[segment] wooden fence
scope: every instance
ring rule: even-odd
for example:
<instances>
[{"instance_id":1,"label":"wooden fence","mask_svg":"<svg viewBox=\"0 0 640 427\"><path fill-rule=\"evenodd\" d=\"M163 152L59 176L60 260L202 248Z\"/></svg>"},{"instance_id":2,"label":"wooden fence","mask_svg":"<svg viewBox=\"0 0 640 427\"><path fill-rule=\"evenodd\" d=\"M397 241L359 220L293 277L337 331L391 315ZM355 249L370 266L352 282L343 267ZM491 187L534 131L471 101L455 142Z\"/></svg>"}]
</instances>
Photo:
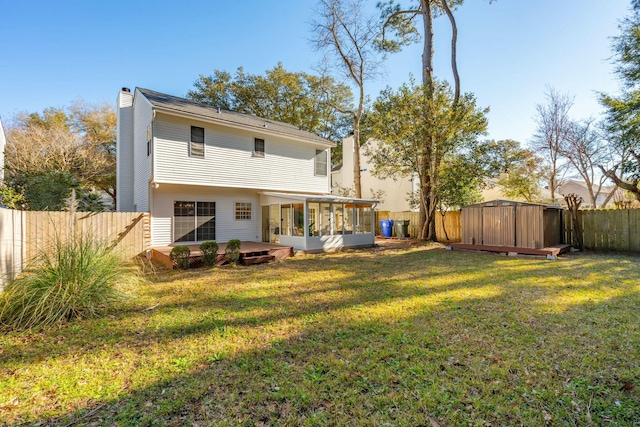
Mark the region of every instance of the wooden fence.
<instances>
[{"instance_id":1,"label":"wooden fence","mask_svg":"<svg viewBox=\"0 0 640 427\"><path fill-rule=\"evenodd\" d=\"M589 250L610 251L619 251L640 252L640 209L617 209L615 210L586 210L578 212L578 219L582 225L584 248ZM575 245L576 241L572 231L572 223L570 211L564 210L563 215L564 243Z\"/></svg>"},{"instance_id":2,"label":"wooden fence","mask_svg":"<svg viewBox=\"0 0 640 427\"><path fill-rule=\"evenodd\" d=\"M87 236L112 243L115 249L125 258L131 258L145 252L150 246L150 222L148 213L120 213L114 212L90 213L18 211L5 209L0 209L0 288L18 274L43 251L57 243L79 235Z\"/></svg>"},{"instance_id":3,"label":"wooden fence","mask_svg":"<svg viewBox=\"0 0 640 427\"><path fill-rule=\"evenodd\" d=\"M443 227L443 216L439 213L436 214L436 236L439 241L448 241L455 242L461 240L461 213L458 211L449 211L445 214ZM400 212L376 211L376 234L381 235L379 220L385 219L400 220L409 220L409 234L412 238L416 238L418 234L419 216L419 212ZM395 229L392 234L395 236Z\"/></svg>"}]
</instances>

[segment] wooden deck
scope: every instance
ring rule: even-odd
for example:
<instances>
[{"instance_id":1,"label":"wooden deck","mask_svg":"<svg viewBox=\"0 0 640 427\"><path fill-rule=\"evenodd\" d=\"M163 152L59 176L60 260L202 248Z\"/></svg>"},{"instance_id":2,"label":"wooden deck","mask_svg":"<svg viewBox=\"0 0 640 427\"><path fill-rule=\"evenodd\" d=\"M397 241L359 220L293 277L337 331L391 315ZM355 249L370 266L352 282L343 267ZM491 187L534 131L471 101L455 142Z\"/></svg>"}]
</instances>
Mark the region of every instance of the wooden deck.
<instances>
[{"instance_id":1,"label":"wooden deck","mask_svg":"<svg viewBox=\"0 0 640 427\"><path fill-rule=\"evenodd\" d=\"M479 251L498 252L513 253L529 255L550 256L556 256L562 253L566 252L570 249L570 245L558 245L537 249L520 247L504 246L483 245L458 243L451 243L447 245L454 249L476 250Z\"/></svg>"},{"instance_id":2,"label":"wooden deck","mask_svg":"<svg viewBox=\"0 0 640 427\"><path fill-rule=\"evenodd\" d=\"M246 265L263 262L287 258L293 256L293 247L277 245L267 243L257 242L243 241L240 249L241 255L240 262ZM175 246L157 246L152 248L152 259L164 265L168 268L173 268L174 266L170 259L170 252ZM191 250L189 262L191 268L202 264L202 254L199 248L199 244L186 245ZM216 265L218 266L223 264L227 261L224 256L226 247L226 243L219 243L218 254Z\"/></svg>"}]
</instances>

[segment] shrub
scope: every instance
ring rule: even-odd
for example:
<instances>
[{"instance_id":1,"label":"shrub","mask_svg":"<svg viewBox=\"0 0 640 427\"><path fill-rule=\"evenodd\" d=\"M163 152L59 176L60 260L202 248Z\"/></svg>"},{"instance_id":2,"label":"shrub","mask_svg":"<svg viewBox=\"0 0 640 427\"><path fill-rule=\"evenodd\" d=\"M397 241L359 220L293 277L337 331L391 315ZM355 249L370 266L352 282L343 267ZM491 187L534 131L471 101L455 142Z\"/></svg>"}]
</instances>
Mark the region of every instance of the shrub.
<instances>
[{"instance_id":1,"label":"shrub","mask_svg":"<svg viewBox=\"0 0 640 427\"><path fill-rule=\"evenodd\" d=\"M23 330L48 326L77 318L86 318L97 317L125 297L124 293L115 287L139 282L141 277L134 268L124 262L110 245L87 236L83 236L64 242L59 238L50 249L42 252L33 264L20 276L9 284L0 296L0 323L6 327Z\"/></svg>"},{"instance_id":2,"label":"shrub","mask_svg":"<svg viewBox=\"0 0 640 427\"><path fill-rule=\"evenodd\" d=\"M188 269L189 265L190 250L188 246L180 245L181 246L176 246L171 250L170 255L170 259L175 266L180 269Z\"/></svg>"},{"instance_id":3,"label":"shrub","mask_svg":"<svg viewBox=\"0 0 640 427\"><path fill-rule=\"evenodd\" d=\"M228 262L232 264L237 264L240 257L240 253L241 241L236 239L228 240L225 252L225 256Z\"/></svg>"},{"instance_id":4,"label":"shrub","mask_svg":"<svg viewBox=\"0 0 640 427\"><path fill-rule=\"evenodd\" d=\"M217 260L217 254L219 249L218 244L214 241L204 241L199 247L202 253L202 259L203 263L207 266L214 266Z\"/></svg>"}]
</instances>

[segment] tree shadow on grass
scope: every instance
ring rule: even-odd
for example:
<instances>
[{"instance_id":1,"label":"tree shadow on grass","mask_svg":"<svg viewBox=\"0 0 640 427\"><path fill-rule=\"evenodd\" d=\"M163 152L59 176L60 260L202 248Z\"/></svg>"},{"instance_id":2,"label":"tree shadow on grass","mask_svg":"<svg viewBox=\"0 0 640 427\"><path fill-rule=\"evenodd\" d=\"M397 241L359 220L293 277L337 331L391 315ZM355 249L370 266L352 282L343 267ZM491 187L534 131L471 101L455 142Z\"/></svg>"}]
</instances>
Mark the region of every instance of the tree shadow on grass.
<instances>
[{"instance_id":1,"label":"tree shadow on grass","mask_svg":"<svg viewBox=\"0 0 640 427\"><path fill-rule=\"evenodd\" d=\"M159 287L154 283L150 297L159 304L151 311L142 311L140 307L119 312L113 317L78 322L55 332L52 342L63 340L65 345L53 345L44 353L41 345L31 348L28 338L20 345L8 345L0 356L0 366L10 361L27 364L34 360L60 358L72 354L100 351L107 345L120 342L137 347L172 339L214 332L223 327L256 327L284 320L350 308L357 305L363 306L407 298L423 298L440 295L444 305L450 304L447 293L457 290L462 286L473 288L485 286L495 286L503 292L534 275L546 281L551 276L566 275L574 278L579 274L573 264L564 265L555 263L551 269L547 260L516 260L503 257L428 250L417 252L387 254L383 257L362 257L355 253L323 260L320 264L317 258L273 265L262 270L234 269L222 277L208 282L208 275L216 276L218 272L199 272L188 278L204 284L176 296L176 289L184 278L181 274ZM253 296L252 283L258 283L267 274L270 281L285 282L295 274L299 280L289 288L268 288L263 296ZM553 287L532 289L528 297L552 296L566 285L554 282ZM634 265L623 259L627 264L620 263L617 267L619 275L630 274ZM173 319L157 328L153 319L160 314ZM586 286L588 290L606 288L609 283L597 283ZM307 273L314 273L322 279L303 280ZM83 329L92 331L93 341L88 343ZM590 262L607 263L609 258L590 258ZM221 288L219 280L235 283ZM35 339L47 341L42 334L36 334ZM325 299L326 294L336 294L337 298ZM567 287L576 287L575 281L568 281ZM482 263L482 271L478 272L478 258Z\"/></svg>"},{"instance_id":2,"label":"tree shadow on grass","mask_svg":"<svg viewBox=\"0 0 640 427\"><path fill-rule=\"evenodd\" d=\"M205 354L186 372L176 374L141 389L130 391L114 400L102 402L58 418L45 418L37 420L45 425L64 425L68 423L116 425L257 424L371 424L421 425L427 419L425 413L442 423L454 425L487 422L503 425L533 422L543 426L550 416L556 424L585 421L587 404L591 404L590 417L595 421L632 425L640 408L638 395L619 391L618 376L635 372L624 355L615 355L614 347L619 340L640 338L638 319L624 314L630 297L638 303L638 296L626 294L603 302L573 307L562 313L541 313L534 304L526 305L526 313L515 313L506 306L503 312L488 309L504 304L504 295L459 300L454 307L433 307L437 312L420 309L386 319L328 317L332 322L315 322L290 338L265 343L259 348L240 353L220 361L213 361ZM574 324L573 318L606 306L609 313L620 325L614 329ZM590 354L592 366L585 366L585 354ZM632 337L625 337L624 330L633 332ZM611 365L599 369L598 365L605 362ZM526 323L528 317L535 317L534 323ZM593 343L586 334L597 336ZM483 408L488 398L494 403ZM559 333L570 326L573 331ZM538 346L530 346L532 338Z\"/></svg>"},{"instance_id":3,"label":"tree shadow on grass","mask_svg":"<svg viewBox=\"0 0 640 427\"><path fill-rule=\"evenodd\" d=\"M146 320L145 334L106 328L103 335L142 349L150 344L219 333L220 328L260 328L288 321L301 323L301 328L288 338L269 339L219 360L207 353L151 385L125 392L114 400L98 402L59 418L41 418L42 424L61 425L68 423L177 425L194 421L214 424L304 422L320 424L375 419L393 424L418 425L425 422L424 414L414 408L426 407L442 420L451 420L465 412L469 401L477 404L491 377L493 356L511 363L516 372L543 370L550 362L530 367L517 365L524 347L539 359L557 360L566 371L579 360L579 354L595 350L583 343L590 330L587 320L605 309L618 326L606 340L611 351L623 327L637 335L639 325L623 315L625 298L637 301L636 288L630 285L621 286L622 295L606 300L570 306L563 312L551 312L537 301L547 301L558 288L522 282L533 275L544 280L559 274L549 269L550 264L496 257L483 258L485 271L477 276L478 264L468 263L468 255L435 254L418 251L387 256L384 260L359 258L355 253L349 261L317 265L313 259L297 261L295 267L303 272L315 269L325 278L280 291L277 297L252 297L243 287L235 297L233 286L220 292L202 290L199 300L188 294L182 300L165 305L162 301L170 296L170 287L158 289L160 305L152 312L127 314ZM78 338L50 356L54 358L79 353L89 354L99 350ZM157 316L170 317L173 310L186 310L194 314L183 322L152 328ZM618 275L638 275L638 269L624 259L616 267ZM241 270L232 278L248 286L257 278ZM386 268L379 268L382 262L398 265L393 278L381 279ZM451 384L459 373L472 379L459 391ZM286 264L267 270L282 278L293 273ZM491 284L499 291L477 297L492 277L504 282ZM529 390L522 379L507 395L522 400L518 393ZM524 403L531 409L550 404L550 396ZM581 291L607 289L608 283L582 284ZM575 355L561 358L563 345L575 348ZM43 358L41 347L39 354L24 355L23 363ZM338 284L327 276L338 270L344 278ZM323 300L322 295L345 290L339 298ZM523 312L520 299L534 295L539 299L527 301ZM577 266L553 264L568 273ZM1 354L8 361L19 348ZM385 413L384 406L395 405L398 411ZM545 336L557 337L553 345L545 342ZM565 322L566 317L580 319L582 323ZM225 315L218 318L207 314L218 311ZM457 260L454 279L451 259ZM424 263L431 263L430 268L418 269ZM250 311L260 307L260 317ZM503 369L501 375L515 375ZM65 337L72 331L60 331Z\"/></svg>"}]
</instances>

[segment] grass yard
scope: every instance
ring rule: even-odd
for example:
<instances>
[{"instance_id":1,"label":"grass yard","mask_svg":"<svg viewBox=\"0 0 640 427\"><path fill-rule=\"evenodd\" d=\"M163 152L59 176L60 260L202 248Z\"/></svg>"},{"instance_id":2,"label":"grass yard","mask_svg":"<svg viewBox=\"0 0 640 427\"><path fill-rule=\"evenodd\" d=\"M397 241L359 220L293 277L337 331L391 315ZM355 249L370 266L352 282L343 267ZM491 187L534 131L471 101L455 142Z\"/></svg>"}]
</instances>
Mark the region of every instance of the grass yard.
<instances>
[{"instance_id":1,"label":"grass yard","mask_svg":"<svg viewBox=\"0 0 640 427\"><path fill-rule=\"evenodd\" d=\"M572 254L556 261L448 251L435 244L402 249L367 250L299 257L283 262L260 266L164 272L142 287L127 306L102 319L75 321L63 327L40 333L6 333L0 337L0 424L79 425L207 425L296 426L300 425L441 426L639 426L640 422L640 267L637 256Z\"/></svg>"}]
</instances>

